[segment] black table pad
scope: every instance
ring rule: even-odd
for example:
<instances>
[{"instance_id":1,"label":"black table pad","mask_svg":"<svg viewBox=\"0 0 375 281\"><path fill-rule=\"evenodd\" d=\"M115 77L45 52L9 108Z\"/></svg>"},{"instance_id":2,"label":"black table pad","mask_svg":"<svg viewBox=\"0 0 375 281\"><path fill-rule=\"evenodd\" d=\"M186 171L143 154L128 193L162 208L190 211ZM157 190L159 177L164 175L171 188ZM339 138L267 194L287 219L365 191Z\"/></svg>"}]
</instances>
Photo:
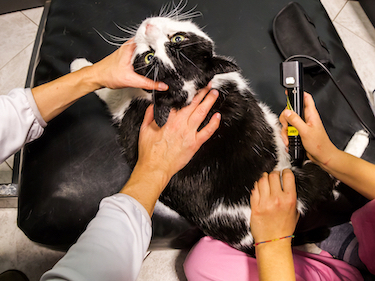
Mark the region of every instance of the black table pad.
<instances>
[{"instance_id":1,"label":"black table pad","mask_svg":"<svg viewBox=\"0 0 375 281\"><path fill-rule=\"evenodd\" d=\"M103 103L92 93L81 99L55 119L50 122L41 138L27 145L24 150L20 188L18 225L30 239L48 246L65 248L75 241L95 215L101 199L119 191L129 177L130 169L122 156L115 129ZM244 1L238 0L226 1L222 0L210 1L190 0L185 10L195 6L203 15L193 19L216 43L216 53L234 58L260 100L264 101L278 114L285 108L284 90L280 84L279 64L283 59L274 42L272 34L272 18L290 1L282 0ZM83 57L92 62L98 61L116 49L103 40L95 30L106 36L106 32L116 36L128 37L116 25L125 27L136 26L145 18L158 14L165 1L157 0L99 0L52 0L40 53L40 61L35 73L35 86L44 83L68 73L70 63L76 58ZM360 81L344 48L326 12L318 0L299 0L301 4L315 23L318 34L326 44L331 53L335 66L331 71L362 118L375 131L374 118ZM312 75L306 74L305 79L305 90L312 93L330 138L338 148L343 149L353 134L363 128L345 101L326 74ZM183 219L167 216L157 209L154 218L154 234L153 241L154 245L182 247L191 245L201 233ZM365 199L349 190L350 201L344 197L337 206L321 210L300 223L303 229L327 224L332 225L348 220L351 212L363 204ZM362 158L375 163L374 143L372 139Z\"/></svg>"}]
</instances>

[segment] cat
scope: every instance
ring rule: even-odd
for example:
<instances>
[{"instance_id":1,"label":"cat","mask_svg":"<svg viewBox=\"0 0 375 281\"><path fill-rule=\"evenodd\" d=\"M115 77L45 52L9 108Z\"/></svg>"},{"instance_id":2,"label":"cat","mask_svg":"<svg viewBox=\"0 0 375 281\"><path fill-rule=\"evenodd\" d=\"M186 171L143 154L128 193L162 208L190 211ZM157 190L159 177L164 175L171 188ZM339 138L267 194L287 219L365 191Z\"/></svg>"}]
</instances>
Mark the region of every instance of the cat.
<instances>
[{"instance_id":1,"label":"cat","mask_svg":"<svg viewBox=\"0 0 375 281\"><path fill-rule=\"evenodd\" d=\"M101 89L96 93L106 104L117 126L124 155L132 169L136 165L138 150L138 134L147 107L153 102L155 120L159 127L165 125L171 108L180 109L189 104L197 91L212 81L212 87L219 91L219 97L202 125L203 127L216 111L221 113L221 124L213 136L205 143L191 160L188 165L174 176L160 197L160 201L196 225L207 235L225 242L231 246L246 253L252 253L254 240L250 228L251 207L250 202L250 194L254 184L265 172L269 173L274 170L281 171L287 168L292 168L296 178L297 190L297 210L302 216L306 211L315 209L323 202L330 202L334 200L334 179L314 163L307 163L301 168L292 167L290 159L280 134L281 128L277 117L268 106L258 100L237 65L232 59L214 54L214 41L179 10L174 11L145 19L132 35L137 46L132 57L134 70L138 73L169 85L169 90L165 92L151 91L130 88L118 90ZM83 58L72 62L72 71L91 64Z\"/></svg>"}]
</instances>

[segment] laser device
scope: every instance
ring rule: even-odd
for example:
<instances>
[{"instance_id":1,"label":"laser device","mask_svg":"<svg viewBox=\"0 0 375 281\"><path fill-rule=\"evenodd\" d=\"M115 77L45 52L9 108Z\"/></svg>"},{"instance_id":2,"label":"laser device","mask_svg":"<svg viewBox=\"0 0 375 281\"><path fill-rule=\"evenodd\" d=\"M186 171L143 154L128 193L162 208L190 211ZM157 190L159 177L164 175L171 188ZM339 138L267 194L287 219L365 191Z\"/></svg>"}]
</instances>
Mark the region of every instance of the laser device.
<instances>
[{"instance_id":1,"label":"laser device","mask_svg":"<svg viewBox=\"0 0 375 281\"><path fill-rule=\"evenodd\" d=\"M297 61L289 61L281 63L281 84L286 88L287 92L287 108L295 112L304 120L304 106L303 97L304 93L303 86L303 67L301 62ZM301 138L297 129L289 124L288 128L289 150L293 166L302 166L302 164L305 159L306 153L304 148L302 144Z\"/></svg>"}]
</instances>

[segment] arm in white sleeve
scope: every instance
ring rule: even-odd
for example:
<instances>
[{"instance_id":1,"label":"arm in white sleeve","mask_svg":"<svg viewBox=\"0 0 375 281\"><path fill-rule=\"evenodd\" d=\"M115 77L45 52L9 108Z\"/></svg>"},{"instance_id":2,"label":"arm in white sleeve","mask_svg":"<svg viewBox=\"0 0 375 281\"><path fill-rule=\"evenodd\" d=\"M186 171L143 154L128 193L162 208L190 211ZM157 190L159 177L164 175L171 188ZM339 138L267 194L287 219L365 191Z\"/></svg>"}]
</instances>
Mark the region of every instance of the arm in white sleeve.
<instances>
[{"instance_id":1,"label":"arm in white sleeve","mask_svg":"<svg viewBox=\"0 0 375 281\"><path fill-rule=\"evenodd\" d=\"M87 280L87 281L104 280L118 281L136 280L151 239L152 230L150 217L145 209L140 203L130 196L123 194L117 194L102 200L99 210L96 216L90 223L85 231L78 240L69 250L65 256L49 271L42 276L41 281L54 280L72 280L76 281Z\"/></svg>"},{"instance_id":2,"label":"arm in white sleeve","mask_svg":"<svg viewBox=\"0 0 375 281\"><path fill-rule=\"evenodd\" d=\"M0 95L0 164L10 156L19 150L26 143L38 138L42 135L44 128L47 124L43 119L38 109L31 91L30 89L23 89L20 88L12 90L8 95Z\"/></svg>"}]
</instances>

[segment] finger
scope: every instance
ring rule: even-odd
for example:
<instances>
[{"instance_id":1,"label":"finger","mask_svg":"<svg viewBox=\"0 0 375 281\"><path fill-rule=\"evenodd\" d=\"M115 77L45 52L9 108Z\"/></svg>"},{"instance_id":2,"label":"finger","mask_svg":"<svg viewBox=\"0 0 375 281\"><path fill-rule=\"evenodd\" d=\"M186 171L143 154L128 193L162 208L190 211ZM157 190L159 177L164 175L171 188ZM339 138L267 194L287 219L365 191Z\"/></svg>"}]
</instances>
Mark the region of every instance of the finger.
<instances>
[{"instance_id":1,"label":"finger","mask_svg":"<svg viewBox=\"0 0 375 281\"><path fill-rule=\"evenodd\" d=\"M192 113L188 121L190 127L196 129L200 126L207 116L207 115L217 99L219 94L217 90L211 90L207 95L204 100L200 103Z\"/></svg>"},{"instance_id":2,"label":"finger","mask_svg":"<svg viewBox=\"0 0 375 281\"><path fill-rule=\"evenodd\" d=\"M293 126L299 131L301 135L303 135L307 133L308 127L306 123L302 120L300 116L293 111L287 109L285 110L284 110L283 114L286 120L289 124Z\"/></svg>"},{"instance_id":3,"label":"finger","mask_svg":"<svg viewBox=\"0 0 375 281\"><path fill-rule=\"evenodd\" d=\"M134 72L131 77L131 79L129 76L129 85L130 87L139 88L150 90L166 91L169 87L165 83L161 82L156 82L152 80Z\"/></svg>"},{"instance_id":4,"label":"finger","mask_svg":"<svg viewBox=\"0 0 375 281\"><path fill-rule=\"evenodd\" d=\"M250 201L251 206L254 206L259 204L260 195L259 194L259 189L258 182L255 182L254 185L254 187L252 191L251 190Z\"/></svg>"},{"instance_id":5,"label":"finger","mask_svg":"<svg viewBox=\"0 0 375 281\"><path fill-rule=\"evenodd\" d=\"M197 139L197 143L199 147L211 137L219 127L221 119L221 114L219 113L215 113L211 118L208 124L199 131L196 138Z\"/></svg>"},{"instance_id":6,"label":"finger","mask_svg":"<svg viewBox=\"0 0 375 281\"><path fill-rule=\"evenodd\" d=\"M271 194L276 195L281 193L282 191L280 177L280 172L278 171L272 171L269 175L270 195Z\"/></svg>"},{"instance_id":7,"label":"finger","mask_svg":"<svg viewBox=\"0 0 375 281\"><path fill-rule=\"evenodd\" d=\"M148 126L153 122L154 118L153 109L153 105L150 105L146 110L143 121L141 126L141 130L144 130L142 129Z\"/></svg>"},{"instance_id":8,"label":"finger","mask_svg":"<svg viewBox=\"0 0 375 281\"><path fill-rule=\"evenodd\" d=\"M282 126L285 127L289 124L288 123L286 119L286 116L284 115L285 111L289 110L288 109L284 109L281 113L279 117L279 121Z\"/></svg>"},{"instance_id":9,"label":"finger","mask_svg":"<svg viewBox=\"0 0 375 281\"><path fill-rule=\"evenodd\" d=\"M283 141L285 146L287 147L289 143L288 134L288 123L284 115L284 110L280 115L279 119L281 126L282 124L281 131L281 137Z\"/></svg>"},{"instance_id":10,"label":"finger","mask_svg":"<svg viewBox=\"0 0 375 281\"><path fill-rule=\"evenodd\" d=\"M268 200L268 199L270 195L270 188L269 184L268 173L263 173L262 177L258 180L258 186L259 190L260 200L265 199L263 200Z\"/></svg>"},{"instance_id":11,"label":"finger","mask_svg":"<svg viewBox=\"0 0 375 281\"><path fill-rule=\"evenodd\" d=\"M205 97L210 90L211 90L212 82L209 82L207 86L202 89L200 89L194 97L190 104L186 107L181 110L183 110L191 114L198 106Z\"/></svg>"},{"instance_id":12,"label":"finger","mask_svg":"<svg viewBox=\"0 0 375 281\"><path fill-rule=\"evenodd\" d=\"M133 53L136 48L136 43L134 42L134 38L132 38L130 39L124 43L121 47L122 48L126 50L128 49L130 51L125 53L130 55L130 57L131 57Z\"/></svg>"},{"instance_id":13,"label":"finger","mask_svg":"<svg viewBox=\"0 0 375 281\"><path fill-rule=\"evenodd\" d=\"M304 110L305 115L305 119L307 122L311 120L311 121L315 122L318 118L320 120L319 114L316 108L315 103L311 95L305 92L304 94L304 98L305 112Z\"/></svg>"},{"instance_id":14,"label":"finger","mask_svg":"<svg viewBox=\"0 0 375 281\"><path fill-rule=\"evenodd\" d=\"M282 179L284 192L294 194L296 194L296 189L295 178L293 172L289 169L284 169L282 172Z\"/></svg>"}]
</instances>

